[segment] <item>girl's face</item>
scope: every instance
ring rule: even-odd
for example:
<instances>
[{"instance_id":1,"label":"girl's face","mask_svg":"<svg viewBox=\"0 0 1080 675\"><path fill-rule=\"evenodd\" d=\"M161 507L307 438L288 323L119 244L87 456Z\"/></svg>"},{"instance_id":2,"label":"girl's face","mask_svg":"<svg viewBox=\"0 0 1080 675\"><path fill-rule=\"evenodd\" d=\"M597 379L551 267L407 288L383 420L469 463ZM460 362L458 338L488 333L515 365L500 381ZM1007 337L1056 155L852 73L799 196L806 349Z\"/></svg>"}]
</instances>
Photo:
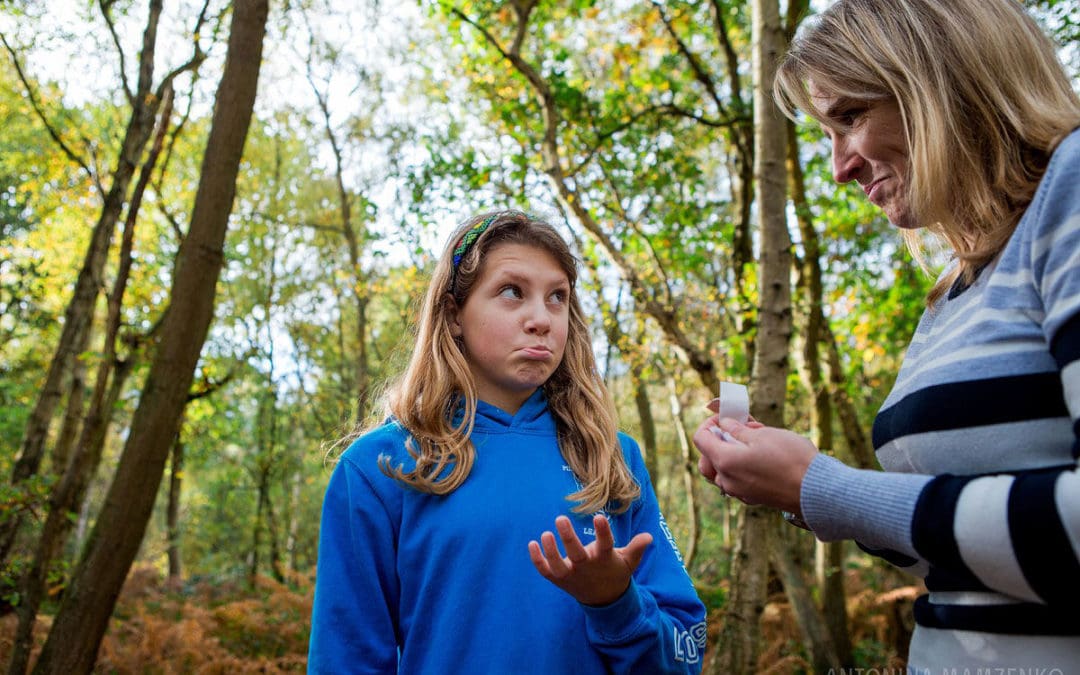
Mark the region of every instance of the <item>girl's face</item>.
<instances>
[{"instance_id":1,"label":"girl's face","mask_svg":"<svg viewBox=\"0 0 1080 675\"><path fill-rule=\"evenodd\" d=\"M899 108L896 102L891 100L867 102L834 96L817 89L811 81L810 91L816 107L826 119L834 120L846 128L843 132L824 126L825 132L831 140L834 179L839 183L857 181L871 202L883 210L890 222L898 227L908 229L919 227L911 211L907 191L910 167L909 155Z\"/></svg>"},{"instance_id":2,"label":"girl's face","mask_svg":"<svg viewBox=\"0 0 1080 675\"><path fill-rule=\"evenodd\" d=\"M520 244L500 244L483 254L480 273L463 305L452 307L450 326L453 336L460 339L481 399L513 415L531 394L547 381L562 361L568 334L571 286L568 278L554 257L544 249Z\"/></svg>"}]
</instances>

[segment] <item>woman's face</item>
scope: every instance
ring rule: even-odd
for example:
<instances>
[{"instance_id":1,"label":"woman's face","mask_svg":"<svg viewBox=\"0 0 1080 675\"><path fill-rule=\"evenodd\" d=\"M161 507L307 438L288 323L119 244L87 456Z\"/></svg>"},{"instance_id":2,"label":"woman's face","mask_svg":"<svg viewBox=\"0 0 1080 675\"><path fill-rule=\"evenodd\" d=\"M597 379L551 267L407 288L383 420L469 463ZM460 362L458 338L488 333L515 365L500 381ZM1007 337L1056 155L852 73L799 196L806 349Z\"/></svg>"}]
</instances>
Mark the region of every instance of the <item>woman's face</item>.
<instances>
[{"instance_id":1,"label":"woman's face","mask_svg":"<svg viewBox=\"0 0 1080 675\"><path fill-rule=\"evenodd\" d=\"M810 92L816 107L824 118L835 121L843 130L823 127L831 141L834 179L840 184L855 180L862 187L870 202L881 208L891 223L900 228L910 229L919 227L911 211L908 196L910 173L909 153L899 108L894 100L869 101L850 99L829 94L817 88L811 81Z\"/></svg>"}]
</instances>

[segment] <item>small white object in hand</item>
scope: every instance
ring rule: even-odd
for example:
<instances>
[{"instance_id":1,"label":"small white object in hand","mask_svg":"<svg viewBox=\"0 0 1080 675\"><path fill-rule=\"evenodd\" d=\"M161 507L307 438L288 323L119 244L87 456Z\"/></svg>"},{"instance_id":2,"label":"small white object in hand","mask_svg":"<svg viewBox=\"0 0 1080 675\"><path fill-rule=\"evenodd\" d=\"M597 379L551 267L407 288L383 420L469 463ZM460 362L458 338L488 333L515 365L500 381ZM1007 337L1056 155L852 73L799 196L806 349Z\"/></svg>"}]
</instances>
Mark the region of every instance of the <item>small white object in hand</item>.
<instances>
[{"instance_id":1,"label":"small white object in hand","mask_svg":"<svg viewBox=\"0 0 1080 675\"><path fill-rule=\"evenodd\" d=\"M747 388L743 385L731 382L721 382L718 397L709 402L707 408L716 413L721 418L729 418L734 419L743 425L749 420L749 400Z\"/></svg>"}]
</instances>

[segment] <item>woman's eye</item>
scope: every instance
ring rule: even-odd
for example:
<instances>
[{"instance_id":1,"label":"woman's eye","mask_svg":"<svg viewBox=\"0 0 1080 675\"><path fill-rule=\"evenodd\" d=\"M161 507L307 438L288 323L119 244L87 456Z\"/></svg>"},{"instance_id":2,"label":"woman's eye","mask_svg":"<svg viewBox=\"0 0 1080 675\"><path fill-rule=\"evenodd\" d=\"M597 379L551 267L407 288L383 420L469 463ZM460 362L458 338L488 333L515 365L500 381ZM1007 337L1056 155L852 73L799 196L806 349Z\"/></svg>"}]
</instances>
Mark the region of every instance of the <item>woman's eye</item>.
<instances>
[{"instance_id":1,"label":"woman's eye","mask_svg":"<svg viewBox=\"0 0 1080 675\"><path fill-rule=\"evenodd\" d=\"M569 295L567 291L563 290L559 290L552 293L550 297L551 302L558 304L564 304L567 300Z\"/></svg>"},{"instance_id":2,"label":"woman's eye","mask_svg":"<svg viewBox=\"0 0 1080 675\"><path fill-rule=\"evenodd\" d=\"M499 295L503 297L512 298L518 298L522 297L521 291L517 286L511 285L506 285L499 290Z\"/></svg>"},{"instance_id":3,"label":"woman's eye","mask_svg":"<svg viewBox=\"0 0 1080 675\"><path fill-rule=\"evenodd\" d=\"M838 114L837 119L841 124L847 127L855 126L854 125L866 110L862 108L854 108L842 112Z\"/></svg>"}]
</instances>

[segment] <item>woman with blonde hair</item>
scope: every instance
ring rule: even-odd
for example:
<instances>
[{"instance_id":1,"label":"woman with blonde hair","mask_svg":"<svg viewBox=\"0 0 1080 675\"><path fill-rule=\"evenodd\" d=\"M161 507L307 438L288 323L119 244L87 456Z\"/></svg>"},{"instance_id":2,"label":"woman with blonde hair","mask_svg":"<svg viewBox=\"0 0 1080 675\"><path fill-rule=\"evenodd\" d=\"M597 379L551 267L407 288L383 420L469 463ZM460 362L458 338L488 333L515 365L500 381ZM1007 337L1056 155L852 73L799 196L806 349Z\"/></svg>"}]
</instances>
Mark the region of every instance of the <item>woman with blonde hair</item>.
<instances>
[{"instance_id":1,"label":"woman with blonde hair","mask_svg":"<svg viewBox=\"0 0 1080 675\"><path fill-rule=\"evenodd\" d=\"M636 442L617 431L613 403L596 369L588 327L576 293L576 259L553 226L514 210L477 215L456 229L434 271L421 311L414 350L404 375L388 390L386 422L367 431L346 450L333 472L324 502L309 655L309 673L699 673L705 638L704 611L661 514Z\"/></svg>"},{"instance_id":2,"label":"woman with blonde hair","mask_svg":"<svg viewBox=\"0 0 1080 675\"><path fill-rule=\"evenodd\" d=\"M793 119L800 110L820 123L831 142L836 182L855 181L916 249L922 229L944 240L954 258L935 284L895 382L874 423L873 440L883 471L856 470L818 452L808 440L790 431L709 417L695 433L703 474L730 495L796 513L821 540L853 539L863 547L924 578L929 593L915 603L916 626L908 654L911 673L1001 668L1069 672L1080 663L1080 624L1075 614L1080 595L1080 180L1080 103L1050 41L1016 0L839 0L800 29L778 71L774 91L779 105Z\"/></svg>"}]
</instances>

